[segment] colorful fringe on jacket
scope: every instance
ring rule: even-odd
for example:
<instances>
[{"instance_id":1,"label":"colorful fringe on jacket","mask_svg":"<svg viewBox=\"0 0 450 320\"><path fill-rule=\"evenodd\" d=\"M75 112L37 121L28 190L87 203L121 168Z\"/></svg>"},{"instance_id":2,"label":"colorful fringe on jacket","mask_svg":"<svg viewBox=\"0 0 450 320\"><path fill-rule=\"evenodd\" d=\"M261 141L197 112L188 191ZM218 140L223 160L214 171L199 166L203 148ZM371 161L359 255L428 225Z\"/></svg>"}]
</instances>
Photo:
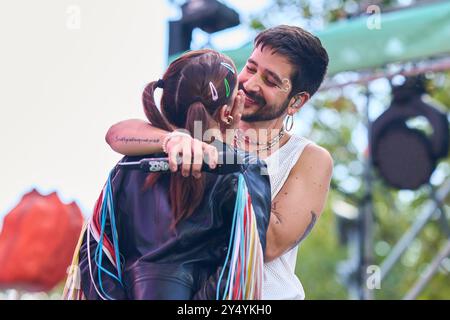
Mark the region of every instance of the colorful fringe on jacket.
<instances>
[{"instance_id":1,"label":"colorful fringe on jacket","mask_svg":"<svg viewBox=\"0 0 450 320\"><path fill-rule=\"evenodd\" d=\"M239 174L236 200L227 255L217 285L216 300L261 300L262 292L263 270L263 253L250 195L247 188L243 174ZM96 203L92 217L84 226L75 250L62 298L66 300L86 300L81 288L81 277L79 265L79 254L83 239L86 236L90 277L92 282L99 297L105 300L114 300L103 288L101 278L104 273L122 283L122 264L119 247L117 230L115 222L114 202L110 175ZM114 267L115 273L112 273L102 266L103 254L107 257ZM91 236L95 239L97 246L92 258L92 254L89 249ZM91 261L95 261L98 272L96 282L92 272ZM106 222L108 218L111 229L112 240L106 234ZM225 292L219 293L220 284L225 280ZM229 274L224 274L227 269Z\"/></svg>"}]
</instances>

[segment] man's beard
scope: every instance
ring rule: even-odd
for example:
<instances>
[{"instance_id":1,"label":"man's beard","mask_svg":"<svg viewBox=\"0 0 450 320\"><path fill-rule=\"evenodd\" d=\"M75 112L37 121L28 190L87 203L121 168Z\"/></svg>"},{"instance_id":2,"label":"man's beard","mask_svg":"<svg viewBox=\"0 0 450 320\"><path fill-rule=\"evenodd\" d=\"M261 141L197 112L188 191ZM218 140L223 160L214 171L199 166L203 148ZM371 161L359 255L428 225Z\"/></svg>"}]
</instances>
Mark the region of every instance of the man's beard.
<instances>
[{"instance_id":1,"label":"man's beard","mask_svg":"<svg viewBox=\"0 0 450 320\"><path fill-rule=\"evenodd\" d=\"M248 122L255 122L268 121L276 119L282 116L285 112L287 108L289 103L289 99L286 99L281 106L276 106L268 104L264 98L260 95L254 93L250 93L245 90L241 84L239 84L239 89L243 90L245 94L257 104L259 108L251 114L242 114L241 120Z\"/></svg>"}]
</instances>

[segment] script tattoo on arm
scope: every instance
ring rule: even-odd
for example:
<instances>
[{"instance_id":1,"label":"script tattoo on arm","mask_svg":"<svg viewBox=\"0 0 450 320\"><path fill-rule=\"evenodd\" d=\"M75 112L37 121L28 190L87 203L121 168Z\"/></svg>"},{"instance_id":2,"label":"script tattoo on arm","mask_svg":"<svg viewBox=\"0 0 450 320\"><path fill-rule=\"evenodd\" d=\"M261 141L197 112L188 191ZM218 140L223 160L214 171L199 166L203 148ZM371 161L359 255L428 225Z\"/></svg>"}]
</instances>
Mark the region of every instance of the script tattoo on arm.
<instances>
[{"instance_id":1,"label":"script tattoo on arm","mask_svg":"<svg viewBox=\"0 0 450 320\"><path fill-rule=\"evenodd\" d=\"M126 144L130 143L145 144L158 144L160 143L160 139L151 139L147 138L141 139L143 138L126 137L122 137L116 136L115 139L116 142L122 142Z\"/></svg>"}]
</instances>

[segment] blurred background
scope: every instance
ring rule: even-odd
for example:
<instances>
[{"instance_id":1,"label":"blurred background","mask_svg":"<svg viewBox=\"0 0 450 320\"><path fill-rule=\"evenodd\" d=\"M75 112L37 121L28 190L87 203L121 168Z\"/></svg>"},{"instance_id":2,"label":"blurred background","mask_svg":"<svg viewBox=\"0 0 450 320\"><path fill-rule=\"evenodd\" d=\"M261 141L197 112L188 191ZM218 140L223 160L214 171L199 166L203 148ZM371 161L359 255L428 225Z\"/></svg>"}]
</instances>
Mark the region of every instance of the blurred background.
<instances>
[{"instance_id":1,"label":"blurred background","mask_svg":"<svg viewBox=\"0 0 450 320\"><path fill-rule=\"evenodd\" d=\"M320 91L297 115L294 130L329 150L334 160L334 174L326 209L310 236L300 246L296 272L304 286L307 299L450 299L450 160L448 156L450 91L450 1L390 0L221 0L136 0L127 2L116 0L0 0L0 109L0 135L2 139L0 206L0 299L59 299L83 219L88 218L109 172L120 157L105 144L104 135L113 123L130 118L144 118L140 96L145 85L161 76L171 58L186 50L208 47L228 53L241 69L251 52L251 42L260 30L280 24L300 25L319 37L331 56L328 76Z\"/></svg>"}]
</instances>

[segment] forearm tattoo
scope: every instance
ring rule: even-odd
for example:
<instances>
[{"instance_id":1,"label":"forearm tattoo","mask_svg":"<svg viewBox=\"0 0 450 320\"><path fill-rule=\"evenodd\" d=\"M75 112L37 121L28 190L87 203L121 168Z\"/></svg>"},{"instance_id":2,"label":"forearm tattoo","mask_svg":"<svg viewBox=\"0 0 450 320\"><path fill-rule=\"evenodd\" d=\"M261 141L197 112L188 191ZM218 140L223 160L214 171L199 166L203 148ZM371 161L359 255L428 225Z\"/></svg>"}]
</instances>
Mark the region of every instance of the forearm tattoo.
<instances>
[{"instance_id":1,"label":"forearm tattoo","mask_svg":"<svg viewBox=\"0 0 450 320\"><path fill-rule=\"evenodd\" d=\"M122 137L116 136L115 139L116 142L122 142L126 144L130 143L145 144L160 144L160 139L139 138L131 137Z\"/></svg>"}]
</instances>

